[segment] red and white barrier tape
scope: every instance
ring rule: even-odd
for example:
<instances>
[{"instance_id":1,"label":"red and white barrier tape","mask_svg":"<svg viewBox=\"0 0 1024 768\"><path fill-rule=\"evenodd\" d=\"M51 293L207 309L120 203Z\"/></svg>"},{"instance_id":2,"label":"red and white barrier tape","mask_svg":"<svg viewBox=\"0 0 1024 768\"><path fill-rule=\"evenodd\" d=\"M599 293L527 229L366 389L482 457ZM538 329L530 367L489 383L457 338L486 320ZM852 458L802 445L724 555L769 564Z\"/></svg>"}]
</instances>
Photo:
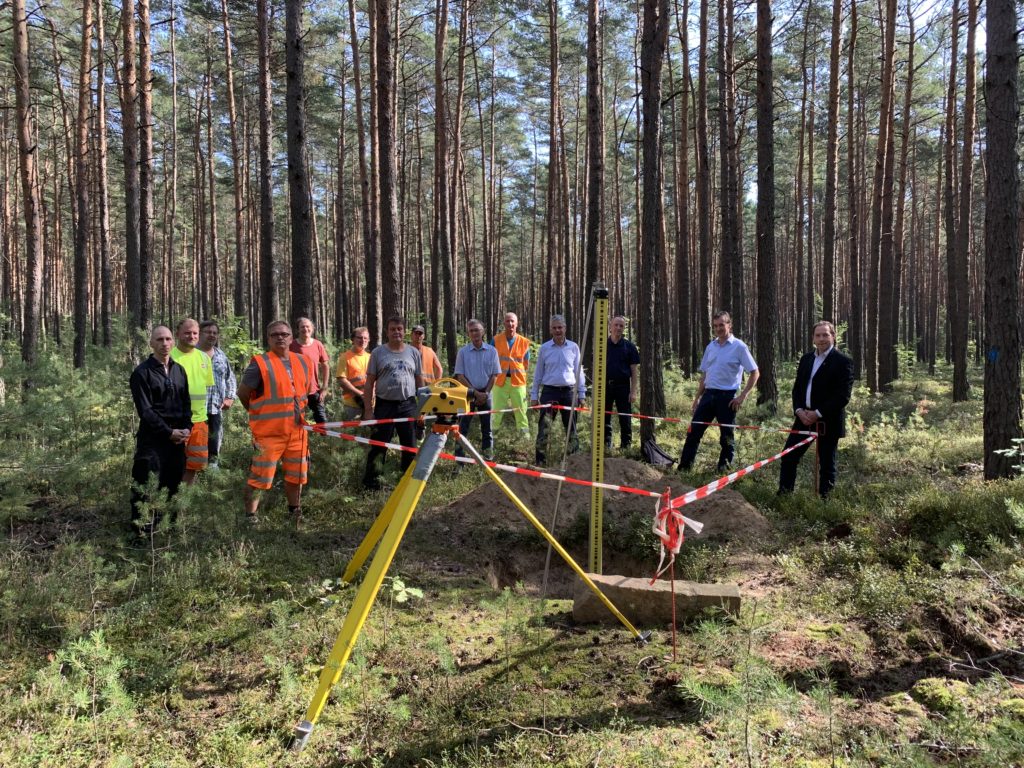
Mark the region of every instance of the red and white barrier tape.
<instances>
[{"instance_id":1,"label":"red and white barrier tape","mask_svg":"<svg viewBox=\"0 0 1024 768\"><path fill-rule=\"evenodd\" d=\"M438 416L431 414L415 417L404 417L388 419L355 420L331 422L315 425L306 425L307 427L312 427L313 431L320 432L324 429L353 428L373 426L377 425L415 422L421 420L433 420ZM517 411L517 408L508 408L486 411L474 411L463 415L471 416L502 413L511 413ZM536 406L527 406L527 410L533 410L551 407L550 403Z\"/></svg>"},{"instance_id":2,"label":"red and white barrier tape","mask_svg":"<svg viewBox=\"0 0 1024 768\"><path fill-rule=\"evenodd\" d=\"M656 498L662 495L656 492L625 485L593 482L568 476L488 461L487 465L497 470L533 478L546 479L586 487L594 487L619 492ZM307 430L323 435L368 445L417 454L419 449L394 443L379 441L356 435L323 429L323 425L305 425ZM468 464L476 464L475 459L441 452L441 458ZM684 522L699 534L704 525L698 521L683 517Z\"/></svg>"},{"instance_id":3,"label":"red and white barrier tape","mask_svg":"<svg viewBox=\"0 0 1024 768\"><path fill-rule=\"evenodd\" d=\"M634 413L627 413L612 411L605 411L605 415L616 416L626 416L632 418L678 424L696 424L708 426L723 426L716 422L708 422L688 420L675 417L660 417ZM735 429L776 432L788 434L811 435L817 436L817 432L795 430L754 425L734 425L725 425ZM575 410L581 412L589 413L592 409L584 407L577 407L573 409L569 406L557 404L551 404L552 409Z\"/></svg>"},{"instance_id":4,"label":"red and white barrier tape","mask_svg":"<svg viewBox=\"0 0 1024 768\"><path fill-rule=\"evenodd\" d=\"M674 509L704 498L714 493L741 478L781 458L787 454L803 446L812 443L817 437L813 435L771 457L761 460L705 485L671 500L671 507Z\"/></svg>"},{"instance_id":5,"label":"red and white barrier tape","mask_svg":"<svg viewBox=\"0 0 1024 768\"><path fill-rule=\"evenodd\" d=\"M666 489L665 493L659 496L656 506L652 531L658 536L660 543L660 558L656 572L649 583L652 584L667 570L671 567L680 550L685 537L685 519L681 513L671 506L670 489ZM669 562L665 563L666 553L669 558Z\"/></svg>"}]
</instances>

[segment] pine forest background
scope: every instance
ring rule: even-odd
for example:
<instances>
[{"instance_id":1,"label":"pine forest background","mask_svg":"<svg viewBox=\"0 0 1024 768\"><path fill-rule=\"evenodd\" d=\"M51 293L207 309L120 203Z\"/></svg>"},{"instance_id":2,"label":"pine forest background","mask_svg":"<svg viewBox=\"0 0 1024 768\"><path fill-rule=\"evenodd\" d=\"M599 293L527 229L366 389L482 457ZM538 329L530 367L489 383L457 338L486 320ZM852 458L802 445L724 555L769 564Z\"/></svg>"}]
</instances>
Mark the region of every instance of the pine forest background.
<instances>
[{"instance_id":1,"label":"pine forest background","mask_svg":"<svg viewBox=\"0 0 1024 768\"><path fill-rule=\"evenodd\" d=\"M254 338L272 317L310 315L324 336L339 340L364 323L378 341L383 318L394 311L428 323L430 340L453 363L459 327L474 315L495 331L505 310L518 311L525 334L543 339L549 313L564 312L572 329L582 325L593 281L609 285L613 309L630 317L649 372L669 360L690 375L707 340L711 309L726 307L762 365L761 401L776 401L775 363L806 348L812 321L834 318L871 392L886 389L907 365L953 362L955 400L968 397L967 366L1010 359L1009 373L990 389L1004 406L1002 446L1020 435L1020 236L1018 232L1016 32L994 37L991 29L1017 30L1015 5L974 0L756 2L523 3L374 0L370 3L228 2L11 2L0 38L0 331L32 362L40 345L71 343L76 366L86 365L88 345L111 345L119 317L135 328L182 317L237 316ZM660 374L645 383L646 412L659 411ZM1005 106L998 147L988 114Z\"/></svg>"}]
</instances>

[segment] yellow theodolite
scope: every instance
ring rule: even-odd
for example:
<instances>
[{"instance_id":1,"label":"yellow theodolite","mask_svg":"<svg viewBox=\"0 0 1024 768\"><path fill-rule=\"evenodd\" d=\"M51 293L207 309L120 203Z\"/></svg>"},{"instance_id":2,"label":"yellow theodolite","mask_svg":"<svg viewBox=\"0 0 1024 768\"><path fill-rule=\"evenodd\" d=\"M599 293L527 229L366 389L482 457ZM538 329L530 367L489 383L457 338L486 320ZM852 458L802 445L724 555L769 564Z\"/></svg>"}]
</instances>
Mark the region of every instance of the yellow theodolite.
<instances>
[{"instance_id":1,"label":"yellow theodolite","mask_svg":"<svg viewBox=\"0 0 1024 768\"><path fill-rule=\"evenodd\" d=\"M433 425L419 449L416 462L409 467L355 552L343 576L344 581L350 583L376 546L376 553L357 591L351 607L320 676L317 689L303 719L295 728L292 749L298 751L305 746L333 688L337 683L352 652L428 480L450 434L460 441L468 453L490 478L626 628L640 641L645 641L649 633L641 634L611 602L553 536L485 461L475 447L458 430L458 418L470 412L469 403L474 391L453 379L443 379L417 392L421 416L434 416Z\"/></svg>"}]
</instances>

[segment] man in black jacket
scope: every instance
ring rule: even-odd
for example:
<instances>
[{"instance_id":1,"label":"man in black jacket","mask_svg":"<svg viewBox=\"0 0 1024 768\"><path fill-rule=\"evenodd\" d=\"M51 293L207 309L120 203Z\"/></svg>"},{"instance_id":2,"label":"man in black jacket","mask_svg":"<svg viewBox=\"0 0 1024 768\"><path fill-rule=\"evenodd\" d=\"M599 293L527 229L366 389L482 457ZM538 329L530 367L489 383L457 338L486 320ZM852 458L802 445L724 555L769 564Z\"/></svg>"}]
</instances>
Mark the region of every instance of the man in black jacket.
<instances>
[{"instance_id":1,"label":"man in black jacket","mask_svg":"<svg viewBox=\"0 0 1024 768\"><path fill-rule=\"evenodd\" d=\"M133 522L140 520L139 504L146 499L139 486L145 485L151 472L158 475L159 488L166 488L171 496L175 493L182 479L186 463L185 448L192 426L190 398L186 373L183 367L170 358L170 352L176 341L167 326L155 326L151 332L150 343L153 353L132 372L129 383L134 403L140 419L132 471L131 515Z\"/></svg>"},{"instance_id":2,"label":"man in black jacket","mask_svg":"<svg viewBox=\"0 0 1024 768\"><path fill-rule=\"evenodd\" d=\"M792 395L795 417L794 430L818 432L818 452L820 463L818 492L825 499L836 484L838 440L845 435L845 408L851 397L854 377L852 360L835 348L836 336L834 326L829 321L820 321L814 326L813 335L814 351L806 353L800 360ZM794 488L798 463L810 443L784 456L780 463L779 493L789 493ZM787 449L805 439L806 435L790 434L786 444Z\"/></svg>"}]
</instances>

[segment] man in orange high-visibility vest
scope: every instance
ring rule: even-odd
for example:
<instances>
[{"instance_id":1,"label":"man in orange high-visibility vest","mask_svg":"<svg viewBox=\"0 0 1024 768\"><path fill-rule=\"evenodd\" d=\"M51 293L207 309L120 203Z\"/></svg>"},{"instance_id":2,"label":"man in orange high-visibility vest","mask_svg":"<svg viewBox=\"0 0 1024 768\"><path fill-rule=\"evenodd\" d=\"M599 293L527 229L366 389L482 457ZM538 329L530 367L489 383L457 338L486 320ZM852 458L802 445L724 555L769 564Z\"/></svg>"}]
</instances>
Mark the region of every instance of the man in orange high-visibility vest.
<instances>
[{"instance_id":1,"label":"man in orange high-visibility vest","mask_svg":"<svg viewBox=\"0 0 1024 768\"><path fill-rule=\"evenodd\" d=\"M524 435L529 436L530 432L527 416L527 372L530 354L530 339L517 333L518 317L514 312L507 312L504 317L505 331L492 339L492 344L498 352L501 373L496 380L492 393L492 408L497 411L514 407L514 416L517 429ZM493 418L493 430L497 432L504 414L497 412Z\"/></svg>"},{"instance_id":2,"label":"man in orange high-visibility vest","mask_svg":"<svg viewBox=\"0 0 1024 768\"><path fill-rule=\"evenodd\" d=\"M251 519L256 518L260 498L252 490L270 490L278 462L282 463L284 470L284 488L290 515L299 523L301 519L301 486L307 483L308 463L307 436L303 415L306 407L311 373L306 358L289 350L292 339L290 324L278 319L267 326L269 349L265 354L254 356L243 374L238 391L239 400L248 410L254 446L249 476L244 491L245 514Z\"/></svg>"}]
</instances>

